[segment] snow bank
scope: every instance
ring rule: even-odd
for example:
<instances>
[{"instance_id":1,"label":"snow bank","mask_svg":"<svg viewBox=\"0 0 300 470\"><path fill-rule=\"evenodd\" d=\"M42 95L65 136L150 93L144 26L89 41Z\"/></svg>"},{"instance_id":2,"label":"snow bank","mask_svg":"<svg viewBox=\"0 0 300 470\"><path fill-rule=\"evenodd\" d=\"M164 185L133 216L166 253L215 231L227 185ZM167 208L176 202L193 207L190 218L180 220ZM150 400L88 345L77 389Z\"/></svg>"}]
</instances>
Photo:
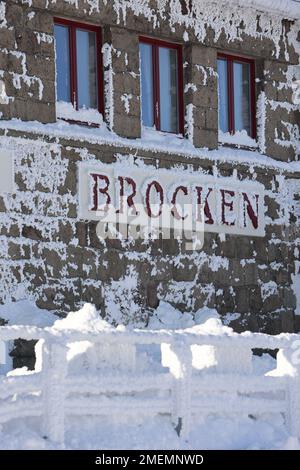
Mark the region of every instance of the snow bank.
<instances>
[{"instance_id":1,"label":"snow bank","mask_svg":"<svg viewBox=\"0 0 300 470\"><path fill-rule=\"evenodd\" d=\"M203 420L195 426L188 440L180 439L166 418L160 417L119 424L92 417L71 420L67 420L67 428L66 449L99 450L127 449L138 450L142 449L169 450L196 450L200 449L207 450L239 450L300 450L299 439L287 436L282 419L271 419L267 417L263 419L256 420L242 416L238 419L219 418L211 416ZM54 444L42 438L37 421L33 424L26 421L17 424L13 423L0 433L0 449L11 450L19 449L26 450L52 450L57 448Z\"/></svg>"},{"instance_id":2,"label":"snow bank","mask_svg":"<svg viewBox=\"0 0 300 470\"><path fill-rule=\"evenodd\" d=\"M53 328L60 331L63 330L73 330L82 332L86 333L91 332L100 332L106 330L114 330L114 328L107 322L101 319L99 314L94 306L90 304L85 304L81 310L69 313L67 317L63 319L55 321Z\"/></svg>"},{"instance_id":3,"label":"snow bank","mask_svg":"<svg viewBox=\"0 0 300 470\"><path fill-rule=\"evenodd\" d=\"M222 324L221 318L216 310L205 307L201 308L194 314L185 312L183 313L176 309L169 303L162 301L151 317L148 324L148 328L152 330L166 329L173 330L178 330L187 329L195 332L199 331L218 334L224 332L228 333L233 331L232 329L227 327Z\"/></svg>"},{"instance_id":4,"label":"snow bank","mask_svg":"<svg viewBox=\"0 0 300 470\"><path fill-rule=\"evenodd\" d=\"M2 319L10 325L36 326L42 328L52 326L56 318L54 314L46 310L39 309L35 304L35 303L28 300L25 300L17 302L10 302L0 306L0 319Z\"/></svg>"}]
</instances>

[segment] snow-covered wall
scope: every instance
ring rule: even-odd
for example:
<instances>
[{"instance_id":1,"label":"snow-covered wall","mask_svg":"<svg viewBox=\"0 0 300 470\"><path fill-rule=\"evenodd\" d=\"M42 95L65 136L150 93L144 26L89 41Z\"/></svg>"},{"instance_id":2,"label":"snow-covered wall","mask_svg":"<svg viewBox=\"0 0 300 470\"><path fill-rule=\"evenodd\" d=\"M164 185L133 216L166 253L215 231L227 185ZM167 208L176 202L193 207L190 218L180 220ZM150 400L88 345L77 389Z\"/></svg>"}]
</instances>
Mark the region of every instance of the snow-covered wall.
<instances>
[{"instance_id":1,"label":"snow-covered wall","mask_svg":"<svg viewBox=\"0 0 300 470\"><path fill-rule=\"evenodd\" d=\"M184 311L195 311L203 306L216 307L227 323L233 322L236 328L278 332L282 330L294 331L297 323L294 314L296 302L291 278L299 267L296 262L299 251L299 188L296 171L292 181L288 164L276 163L251 152L227 150L211 152L199 150L193 154L177 154L166 147L159 154L151 150L151 144L140 141L130 147L124 138L100 145L96 129L86 136L85 143L70 125L46 127L38 133L25 136L28 125L19 124L0 137L2 145L14 150L17 192L0 196L1 249L0 254L0 298L5 301L30 297L36 300L39 306L63 313L78 308L85 300L94 303L109 320L117 323L130 322L144 324L160 299L170 302ZM262 238L206 233L204 249L198 252L187 252L184 245L173 240L124 242L116 240L99 241L96 234L96 223L79 219L78 164L82 161L111 163L129 172L139 168L170 168L177 172L180 180L193 175L215 174L221 179L230 175L243 185L243 181L252 180L263 184L266 190L266 236Z\"/></svg>"},{"instance_id":2,"label":"snow-covered wall","mask_svg":"<svg viewBox=\"0 0 300 470\"><path fill-rule=\"evenodd\" d=\"M203 306L217 307L225 322L230 323L237 329L263 330L268 332L293 331L300 328L299 317L294 315L296 307L295 282L299 269L299 110L293 99L293 84L299 62L299 19L289 8L283 16L277 2L272 2L276 12L264 9L256 2L242 8L239 2L215 1L155 0L23 0L0 2L0 147L14 151L16 178L16 194L0 194L0 301L31 296L40 306L63 313L79 307L85 301L94 303L110 321L145 323L160 299L170 301L183 311L194 311ZM148 243L121 243L115 240L101 243L96 236L95 224L80 219L78 215L78 163L87 160L131 166L142 166L177 170L181 181L190 172L233 177L240 181L257 181L263 184L266 194L266 238L254 238L206 233L204 250L188 254L181 245L173 240ZM55 65L55 47L53 33L53 16L62 16L101 25L103 36L105 123L95 130L56 122ZM141 129L140 116L139 34L149 35L183 44L184 58L184 98L187 140L148 133ZM257 97L258 147L250 151L218 147L217 50L221 50L253 57L257 64Z\"/></svg>"},{"instance_id":3,"label":"snow-covered wall","mask_svg":"<svg viewBox=\"0 0 300 470\"><path fill-rule=\"evenodd\" d=\"M110 129L125 137L136 138L141 136L140 115L140 85L138 47L139 33L183 43L184 61L186 134L196 147L217 148L218 137L216 52L220 49L257 58L257 76L256 93L259 98L257 110L260 151L280 160L292 160L299 155L299 132L298 128L299 112L293 100L293 81L299 65L299 30L298 7L293 0L272 2L272 8L264 2L250 0L242 7L239 1L170 0L140 1L132 0L35 0L16 2L10 0L0 3L0 118L5 119L17 118L28 121L54 122L56 118L55 87L55 47L53 33L53 16L66 16L71 19L89 21L102 27L103 47L105 119Z\"/></svg>"},{"instance_id":4,"label":"snow-covered wall","mask_svg":"<svg viewBox=\"0 0 300 470\"><path fill-rule=\"evenodd\" d=\"M265 11L290 18L291 19L300 19L300 11L299 0L227 0L229 4L239 5L241 7L250 6L257 10Z\"/></svg>"}]
</instances>

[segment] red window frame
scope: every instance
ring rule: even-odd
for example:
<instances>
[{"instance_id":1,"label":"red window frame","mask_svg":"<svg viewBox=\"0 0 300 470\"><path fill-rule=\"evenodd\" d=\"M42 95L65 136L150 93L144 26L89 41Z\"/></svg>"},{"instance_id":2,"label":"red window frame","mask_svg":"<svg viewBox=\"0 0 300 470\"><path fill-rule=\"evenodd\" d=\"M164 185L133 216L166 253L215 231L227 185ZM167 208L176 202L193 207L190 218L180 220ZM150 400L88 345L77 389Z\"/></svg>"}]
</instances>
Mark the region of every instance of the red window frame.
<instances>
[{"instance_id":1,"label":"red window frame","mask_svg":"<svg viewBox=\"0 0 300 470\"><path fill-rule=\"evenodd\" d=\"M75 109L78 110L78 94L77 71L77 51L76 30L79 29L96 33L96 47L97 69L97 79L98 101L98 111L103 114L104 110L103 81L103 75L102 73L103 69L102 46L102 32L100 27L88 24L61 18L54 18L54 24L68 27L69 37L70 71L70 82L71 102Z\"/></svg>"},{"instance_id":2,"label":"red window frame","mask_svg":"<svg viewBox=\"0 0 300 470\"><path fill-rule=\"evenodd\" d=\"M160 74L159 65L159 47L164 47L177 50L178 65L177 70L178 74L177 78L178 82L178 120L177 133L184 135L184 110L183 87L183 56L182 47L180 44L170 43L165 41L147 37L141 36L140 35L139 42L152 45L153 81L153 98L154 124L157 130L161 131L160 114L160 95L159 78Z\"/></svg>"},{"instance_id":3,"label":"red window frame","mask_svg":"<svg viewBox=\"0 0 300 470\"><path fill-rule=\"evenodd\" d=\"M235 123L234 108L234 73L233 62L246 63L250 65L250 98L251 130L251 138L256 139L257 135L256 110L256 90L255 81L256 75L255 60L238 56L232 55L225 53L218 53L217 58L222 59L227 61L227 71L228 93L228 112L229 132L234 135L235 129L234 121Z\"/></svg>"}]
</instances>

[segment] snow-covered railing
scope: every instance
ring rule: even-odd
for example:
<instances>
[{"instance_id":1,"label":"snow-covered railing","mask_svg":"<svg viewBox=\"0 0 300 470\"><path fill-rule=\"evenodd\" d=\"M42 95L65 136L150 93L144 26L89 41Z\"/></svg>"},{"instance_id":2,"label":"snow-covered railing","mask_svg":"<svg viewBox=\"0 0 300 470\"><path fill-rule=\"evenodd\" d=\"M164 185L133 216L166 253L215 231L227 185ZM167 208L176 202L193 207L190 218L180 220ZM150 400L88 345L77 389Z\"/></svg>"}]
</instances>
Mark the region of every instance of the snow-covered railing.
<instances>
[{"instance_id":1,"label":"snow-covered railing","mask_svg":"<svg viewBox=\"0 0 300 470\"><path fill-rule=\"evenodd\" d=\"M66 418L70 416L102 416L111 417L154 416L160 414L169 414L177 431L183 438L189 435L194 418L214 413L258 416L265 413L280 413L284 415L286 424L291 435L300 437L300 363L297 352L300 336L283 334L278 336L247 333L217 334L191 330L175 331L161 330L157 331L117 329L111 329L95 332L60 330L54 328L16 327L0 326L0 342L5 343L21 338L27 340L37 340L35 372L17 370L5 375L0 375L0 423L22 417L41 417L43 435L62 445L65 437ZM252 370L253 348L273 350L278 349L277 368L267 374L256 375ZM149 367L140 360L148 346L160 351L160 360L153 366ZM84 352L88 365L85 369L72 369L73 351Z\"/></svg>"}]
</instances>

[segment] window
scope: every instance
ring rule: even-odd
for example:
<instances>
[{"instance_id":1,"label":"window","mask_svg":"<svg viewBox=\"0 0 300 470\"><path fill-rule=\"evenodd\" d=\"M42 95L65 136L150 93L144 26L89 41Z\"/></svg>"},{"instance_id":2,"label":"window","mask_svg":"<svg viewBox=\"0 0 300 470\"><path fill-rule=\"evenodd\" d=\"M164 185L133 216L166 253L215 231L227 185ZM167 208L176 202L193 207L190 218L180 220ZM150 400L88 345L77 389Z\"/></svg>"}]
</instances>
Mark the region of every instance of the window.
<instances>
[{"instance_id":1,"label":"window","mask_svg":"<svg viewBox=\"0 0 300 470\"><path fill-rule=\"evenodd\" d=\"M77 23L62 19L56 19L54 28L56 45L56 63L57 85L57 101L60 102L72 103L74 110L97 110L102 112L103 108L102 93L102 75L101 52L101 30L96 27L84 24Z\"/></svg>"},{"instance_id":2,"label":"window","mask_svg":"<svg viewBox=\"0 0 300 470\"><path fill-rule=\"evenodd\" d=\"M224 133L234 134L238 131L246 131L249 137L256 139L256 115L255 92L255 63L253 60L232 56L225 54L218 54L218 61L219 89L219 129Z\"/></svg>"},{"instance_id":3,"label":"window","mask_svg":"<svg viewBox=\"0 0 300 470\"><path fill-rule=\"evenodd\" d=\"M183 102L182 51L181 46L147 38L140 38L141 77L142 124L146 127L154 127L158 130L165 132L176 133L183 133Z\"/></svg>"}]
</instances>

